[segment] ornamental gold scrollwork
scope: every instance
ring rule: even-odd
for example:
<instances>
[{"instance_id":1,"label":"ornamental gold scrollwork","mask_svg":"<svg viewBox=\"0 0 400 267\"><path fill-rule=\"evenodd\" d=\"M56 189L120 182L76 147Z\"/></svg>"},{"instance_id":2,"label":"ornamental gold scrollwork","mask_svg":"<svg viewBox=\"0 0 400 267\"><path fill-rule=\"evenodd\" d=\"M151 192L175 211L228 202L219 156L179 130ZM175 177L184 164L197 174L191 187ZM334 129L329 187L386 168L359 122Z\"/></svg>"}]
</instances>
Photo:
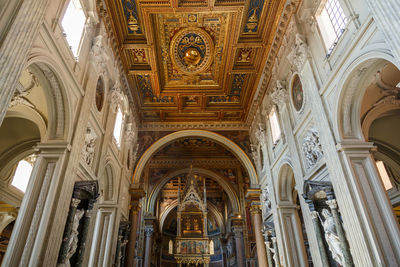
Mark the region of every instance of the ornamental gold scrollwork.
<instances>
[{"instance_id":1,"label":"ornamental gold scrollwork","mask_svg":"<svg viewBox=\"0 0 400 267\"><path fill-rule=\"evenodd\" d=\"M212 39L208 33L201 28L193 27L188 27L177 32L172 39L170 47L170 56L174 65L183 73L191 75L199 73L206 70L212 63L214 51L214 45Z\"/></svg>"}]
</instances>

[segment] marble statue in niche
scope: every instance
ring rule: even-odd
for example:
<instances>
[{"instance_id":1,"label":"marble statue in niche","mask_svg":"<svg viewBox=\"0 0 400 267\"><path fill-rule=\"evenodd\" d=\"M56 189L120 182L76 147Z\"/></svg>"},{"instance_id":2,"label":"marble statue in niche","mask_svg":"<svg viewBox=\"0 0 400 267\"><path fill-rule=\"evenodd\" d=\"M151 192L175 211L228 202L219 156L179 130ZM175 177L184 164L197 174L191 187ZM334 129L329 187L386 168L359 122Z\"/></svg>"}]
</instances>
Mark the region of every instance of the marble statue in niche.
<instances>
[{"instance_id":1,"label":"marble statue in niche","mask_svg":"<svg viewBox=\"0 0 400 267\"><path fill-rule=\"evenodd\" d=\"M322 209L322 214L325 220L322 223L325 234L325 238L329 248L332 254L332 258L342 266L344 262L344 258L343 253L338 235L337 233L335 224L334 219L331 213L328 209Z\"/></svg>"}]
</instances>

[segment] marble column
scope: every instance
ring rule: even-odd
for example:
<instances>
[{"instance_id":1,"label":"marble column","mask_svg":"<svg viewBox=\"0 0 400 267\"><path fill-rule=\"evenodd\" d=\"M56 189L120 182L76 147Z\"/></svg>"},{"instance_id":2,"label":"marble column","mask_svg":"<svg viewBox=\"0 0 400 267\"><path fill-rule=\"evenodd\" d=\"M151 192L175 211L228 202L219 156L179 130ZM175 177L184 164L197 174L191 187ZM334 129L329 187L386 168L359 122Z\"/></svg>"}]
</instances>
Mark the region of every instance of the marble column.
<instances>
[{"instance_id":1,"label":"marble column","mask_svg":"<svg viewBox=\"0 0 400 267\"><path fill-rule=\"evenodd\" d=\"M68 252L70 239L72 231L73 223L76 212L78 206L81 201L80 199L72 198L68 215L64 231L62 243L59 255L58 263L65 263L66 257Z\"/></svg>"},{"instance_id":2,"label":"marble column","mask_svg":"<svg viewBox=\"0 0 400 267\"><path fill-rule=\"evenodd\" d=\"M258 261L259 266L267 266L267 256L265 247L264 243L264 239L262 233L262 224L261 211L259 206L258 205L256 206L252 206L251 210L251 214L252 218L254 235L256 240L257 253Z\"/></svg>"},{"instance_id":3,"label":"marble column","mask_svg":"<svg viewBox=\"0 0 400 267\"><path fill-rule=\"evenodd\" d=\"M177 236L180 237L182 232L181 229L181 211L177 211Z\"/></svg>"},{"instance_id":4,"label":"marble column","mask_svg":"<svg viewBox=\"0 0 400 267\"><path fill-rule=\"evenodd\" d=\"M153 234L154 231L152 226L145 226L145 235L146 237L145 250L144 267L150 267L151 265L151 254L152 250Z\"/></svg>"},{"instance_id":5,"label":"marble column","mask_svg":"<svg viewBox=\"0 0 400 267\"><path fill-rule=\"evenodd\" d=\"M134 265L135 249L137 232L138 212L132 205L130 215L131 227L129 235L128 250L126 264L127 267L133 267Z\"/></svg>"},{"instance_id":6,"label":"marble column","mask_svg":"<svg viewBox=\"0 0 400 267\"><path fill-rule=\"evenodd\" d=\"M126 265L127 267L131 267L136 266L135 256L136 254L136 244L137 232L139 229L138 223L139 213L139 205L140 199L144 196L144 192L143 189L137 188L130 188L131 201L130 212L130 224L131 222L130 229L128 245L128 252L126 258Z\"/></svg>"},{"instance_id":7,"label":"marble column","mask_svg":"<svg viewBox=\"0 0 400 267\"><path fill-rule=\"evenodd\" d=\"M350 250L344 231L341 220L339 216L338 210L337 203L335 199L331 199L326 201L326 202L331 209L335 224L337 233L340 241L340 244L342 249L345 265L347 267L347 266L351 267L354 266L353 260L351 255Z\"/></svg>"},{"instance_id":8,"label":"marble column","mask_svg":"<svg viewBox=\"0 0 400 267\"><path fill-rule=\"evenodd\" d=\"M34 40L37 36L38 31L43 22L44 14L46 12L48 0L23 0L19 9L10 28L6 34L0 47L0 125L1 125L7 111L10 102L13 96L22 71L25 67L28 54Z\"/></svg>"},{"instance_id":9,"label":"marble column","mask_svg":"<svg viewBox=\"0 0 400 267\"><path fill-rule=\"evenodd\" d=\"M400 25L400 4L398 0L366 0L375 21L377 22L378 28L380 28L384 34L387 42L389 44L398 64L400 64L400 37L399 33Z\"/></svg>"},{"instance_id":10,"label":"marble column","mask_svg":"<svg viewBox=\"0 0 400 267\"><path fill-rule=\"evenodd\" d=\"M85 211L85 216L84 214L83 222L82 231L77 250L77 261L75 266L79 267L82 266L84 259L87 237L91 219L91 215L92 215L94 200L93 202L92 200L93 204L90 205L89 209Z\"/></svg>"},{"instance_id":11,"label":"marble column","mask_svg":"<svg viewBox=\"0 0 400 267\"><path fill-rule=\"evenodd\" d=\"M245 267L245 252L244 248L243 231L243 226L234 226L233 229L233 231L235 239L236 248L237 266L240 267Z\"/></svg>"},{"instance_id":12,"label":"marble column","mask_svg":"<svg viewBox=\"0 0 400 267\"><path fill-rule=\"evenodd\" d=\"M222 257L222 267L226 267L228 266L227 261L227 249L226 247L227 243L227 239L225 238L221 238L220 241L221 245Z\"/></svg>"}]
</instances>

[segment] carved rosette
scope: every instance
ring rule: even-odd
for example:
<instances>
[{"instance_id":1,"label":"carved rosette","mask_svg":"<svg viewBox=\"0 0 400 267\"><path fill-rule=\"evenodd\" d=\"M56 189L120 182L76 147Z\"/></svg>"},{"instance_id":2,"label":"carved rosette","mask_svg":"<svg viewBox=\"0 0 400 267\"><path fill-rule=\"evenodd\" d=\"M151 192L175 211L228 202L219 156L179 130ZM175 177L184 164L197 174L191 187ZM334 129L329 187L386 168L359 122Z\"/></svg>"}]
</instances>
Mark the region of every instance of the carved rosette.
<instances>
[{"instance_id":1,"label":"carved rosette","mask_svg":"<svg viewBox=\"0 0 400 267\"><path fill-rule=\"evenodd\" d=\"M321 146L318 132L314 129L310 129L305 136L302 143L302 150L306 160L307 168L309 168L313 166L323 157L323 153L322 148Z\"/></svg>"},{"instance_id":2,"label":"carved rosette","mask_svg":"<svg viewBox=\"0 0 400 267\"><path fill-rule=\"evenodd\" d=\"M292 66L296 67L297 71L301 71L303 66L305 62L309 56L309 50L308 45L307 45L305 40L305 36L300 34L296 34L295 40L295 44L293 45L292 50L287 57L287 58Z\"/></svg>"}]
</instances>

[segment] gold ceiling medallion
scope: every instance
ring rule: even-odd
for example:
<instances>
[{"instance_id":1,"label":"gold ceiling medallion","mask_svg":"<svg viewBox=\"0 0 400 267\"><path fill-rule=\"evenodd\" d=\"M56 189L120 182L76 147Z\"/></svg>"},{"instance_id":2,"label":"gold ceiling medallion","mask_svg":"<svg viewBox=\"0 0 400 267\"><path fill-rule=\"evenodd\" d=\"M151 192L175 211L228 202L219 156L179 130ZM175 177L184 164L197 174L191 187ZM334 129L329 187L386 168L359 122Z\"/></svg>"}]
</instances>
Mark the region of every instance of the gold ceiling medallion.
<instances>
[{"instance_id":1,"label":"gold ceiling medallion","mask_svg":"<svg viewBox=\"0 0 400 267\"><path fill-rule=\"evenodd\" d=\"M174 66L184 73L189 75L193 75L204 71L208 69L212 62L214 51L214 46L213 41L209 34L201 28L193 27L188 27L177 32L172 39L170 49L170 55Z\"/></svg>"}]
</instances>

